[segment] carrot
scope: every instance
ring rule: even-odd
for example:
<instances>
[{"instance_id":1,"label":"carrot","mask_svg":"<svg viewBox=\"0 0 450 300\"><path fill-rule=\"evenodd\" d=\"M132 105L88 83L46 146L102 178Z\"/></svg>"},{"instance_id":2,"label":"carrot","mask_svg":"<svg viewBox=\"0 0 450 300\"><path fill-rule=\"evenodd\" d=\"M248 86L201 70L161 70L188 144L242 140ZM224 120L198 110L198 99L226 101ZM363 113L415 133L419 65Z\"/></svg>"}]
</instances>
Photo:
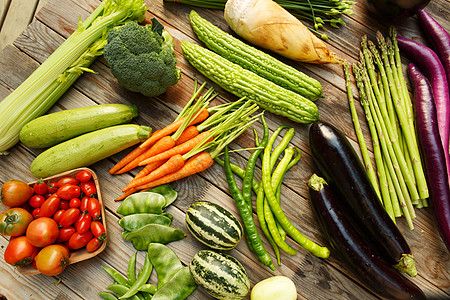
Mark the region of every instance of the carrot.
<instances>
[{"instance_id":1,"label":"carrot","mask_svg":"<svg viewBox=\"0 0 450 300\"><path fill-rule=\"evenodd\" d=\"M138 147L145 148L147 145L152 144L163 137L171 134L178 130L178 128L182 125L186 118L187 117L183 117L174 122L162 129L156 134L153 135ZM206 119L209 115L208 109L204 108L203 108L199 114L197 116L189 125L191 125L199 123Z\"/></svg>"},{"instance_id":2,"label":"carrot","mask_svg":"<svg viewBox=\"0 0 450 300\"><path fill-rule=\"evenodd\" d=\"M115 199L115 201L120 201L124 199L130 195L138 191L138 189L132 189L122 195Z\"/></svg>"},{"instance_id":3,"label":"carrot","mask_svg":"<svg viewBox=\"0 0 450 300\"><path fill-rule=\"evenodd\" d=\"M188 127L187 127L175 142L175 145L179 145L189 140L198 135L199 135L200 131L199 131L198 127L192 125Z\"/></svg>"},{"instance_id":4,"label":"carrot","mask_svg":"<svg viewBox=\"0 0 450 300\"><path fill-rule=\"evenodd\" d=\"M157 161L157 162L146 165L145 168L144 168L135 176L133 180L139 178L143 177L149 174L153 171L158 168L167 161L161 160L161 161Z\"/></svg>"},{"instance_id":5,"label":"carrot","mask_svg":"<svg viewBox=\"0 0 450 300\"><path fill-rule=\"evenodd\" d=\"M136 187L137 190L141 190L148 189L164 184L172 182L203 171L210 167L214 161L209 152L204 151L199 153L192 157L186 162L182 168L175 172L166 175L160 178L141 186ZM127 192L133 191L132 189Z\"/></svg>"},{"instance_id":6,"label":"carrot","mask_svg":"<svg viewBox=\"0 0 450 300\"><path fill-rule=\"evenodd\" d=\"M158 168L153 171L149 174L145 176L140 178L134 179L121 191L125 192L131 189L145 184L153 181L166 175L174 172L179 170L185 164L185 160L181 154L176 155L172 156L164 163ZM159 161L155 162L158 163Z\"/></svg>"},{"instance_id":7,"label":"carrot","mask_svg":"<svg viewBox=\"0 0 450 300\"><path fill-rule=\"evenodd\" d=\"M194 147L205 139L209 136L211 136L211 140L213 139L212 135L210 131L206 131L201 133L193 138L180 145L176 146L169 150L158 154L151 157L139 163L140 166L153 162L160 160L167 159L177 154L184 154L188 152L194 148Z\"/></svg>"}]
</instances>

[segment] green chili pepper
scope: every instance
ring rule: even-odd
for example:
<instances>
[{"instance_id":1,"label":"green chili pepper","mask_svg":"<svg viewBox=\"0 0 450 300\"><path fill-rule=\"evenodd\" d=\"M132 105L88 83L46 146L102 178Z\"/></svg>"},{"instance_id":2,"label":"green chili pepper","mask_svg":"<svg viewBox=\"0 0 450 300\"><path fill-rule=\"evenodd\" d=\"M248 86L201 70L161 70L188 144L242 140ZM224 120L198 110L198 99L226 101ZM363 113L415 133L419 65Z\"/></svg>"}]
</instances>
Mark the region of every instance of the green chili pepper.
<instances>
[{"instance_id":1,"label":"green chili pepper","mask_svg":"<svg viewBox=\"0 0 450 300\"><path fill-rule=\"evenodd\" d=\"M181 262L173 250L166 246L162 244L158 243L151 243L148 247L148 255L157 273L158 277L158 288L160 288L168 282L183 266Z\"/></svg>"},{"instance_id":2,"label":"green chili pepper","mask_svg":"<svg viewBox=\"0 0 450 300\"><path fill-rule=\"evenodd\" d=\"M152 192L160 194L165 198L165 203L164 207L168 207L171 204L177 199L178 193L174 190L172 186L168 184L164 184L166 185L161 185L151 189L149 192Z\"/></svg>"},{"instance_id":3,"label":"green chili pepper","mask_svg":"<svg viewBox=\"0 0 450 300\"><path fill-rule=\"evenodd\" d=\"M119 220L119 224L124 230L129 231L134 231L148 224L158 224L162 225L169 226L171 222L171 215L166 213L161 214L138 213L140 214L134 214L125 216ZM170 215L170 219L168 216L166 215Z\"/></svg>"},{"instance_id":4,"label":"green chili pepper","mask_svg":"<svg viewBox=\"0 0 450 300\"><path fill-rule=\"evenodd\" d=\"M295 130L296 129L287 127L288 128L289 128L284 135L280 143L275 148L271 154L270 161L270 169L272 170L274 167L276 162L283 151L285 150L295 134ZM272 148L272 146L269 147Z\"/></svg>"},{"instance_id":5,"label":"green chili pepper","mask_svg":"<svg viewBox=\"0 0 450 300\"><path fill-rule=\"evenodd\" d=\"M145 257L145 260L143 268L141 273L130 288L129 289L124 295L120 296L120 299L128 298L134 295L138 292L139 288L147 282L150 277L153 267L149 257L148 252Z\"/></svg>"},{"instance_id":6,"label":"green chili pepper","mask_svg":"<svg viewBox=\"0 0 450 300\"><path fill-rule=\"evenodd\" d=\"M117 209L117 213L124 215L129 215L139 213L154 213L158 214L162 213L165 206L166 202L165 198L161 195L157 193L149 192L143 192L139 193L136 193L129 196L125 199Z\"/></svg>"},{"instance_id":7,"label":"green chili pepper","mask_svg":"<svg viewBox=\"0 0 450 300\"><path fill-rule=\"evenodd\" d=\"M130 289L124 285L118 284L113 284L105 288L115 293L119 296L119 299L122 299L122 296L126 294ZM140 300L138 296L134 295L130 297L129 296L128 300Z\"/></svg>"},{"instance_id":8,"label":"green chili pepper","mask_svg":"<svg viewBox=\"0 0 450 300\"><path fill-rule=\"evenodd\" d=\"M102 266L102 267L106 272L114 281L116 283L126 286L128 285L128 282L119 272L112 268Z\"/></svg>"},{"instance_id":9,"label":"green chili pepper","mask_svg":"<svg viewBox=\"0 0 450 300\"><path fill-rule=\"evenodd\" d=\"M232 163L230 163L230 167L231 167L233 173L240 177L242 179L244 179L245 175L245 170L242 168ZM259 184L254 178L252 181L252 190L256 193L258 192L259 188ZM223 167L224 167L224 161L218 157L214 158L214 159L217 163Z\"/></svg>"},{"instance_id":10,"label":"green chili pepper","mask_svg":"<svg viewBox=\"0 0 450 300\"><path fill-rule=\"evenodd\" d=\"M99 292L98 295L102 298L106 300L118 300L118 298L114 295L112 293L106 292Z\"/></svg>"},{"instance_id":11,"label":"green chili pepper","mask_svg":"<svg viewBox=\"0 0 450 300\"><path fill-rule=\"evenodd\" d=\"M135 283L136 279L136 260L137 252L135 252L131 257L128 264L127 271L127 281L129 286L131 286Z\"/></svg>"},{"instance_id":12,"label":"green chili pepper","mask_svg":"<svg viewBox=\"0 0 450 300\"><path fill-rule=\"evenodd\" d=\"M153 295L152 300L182 300L188 297L197 287L197 285L194 280L190 272L189 267L184 266L180 269L167 283L157 290L157 292Z\"/></svg>"},{"instance_id":13,"label":"green chili pepper","mask_svg":"<svg viewBox=\"0 0 450 300\"><path fill-rule=\"evenodd\" d=\"M183 239L185 236L184 232L179 229L172 227L162 225L158 224L149 224L142 227L137 230L130 232L126 232L122 233L123 239L129 242L131 242L136 250L140 250L142 251L147 249L150 243L159 243L166 244L175 241Z\"/></svg>"},{"instance_id":14,"label":"green chili pepper","mask_svg":"<svg viewBox=\"0 0 450 300\"><path fill-rule=\"evenodd\" d=\"M152 284L146 284L142 285L139 289L140 293L141 292L149 293L153 295L157 290L157 286Z\"/></svg>"},{"instance_id":15,"label":"green chili pepper","mask_svg":"<svg viewBox=\"0 0 450 300\"><path fill-rule=\"evenodd\" d=\"M261 262L269 267L270 269L275 270L272 260L270 256L264 248L263 244L257 231L257 229L253 219L252 212L248 208L240 190L239 189L234 178L234 176L231 170L229 156L228 147L225 147L225 171L228 184L232 195L235 200L237 206L244 224L245 229L252 244L254 250Z\"/></svg>"}]
</instances>

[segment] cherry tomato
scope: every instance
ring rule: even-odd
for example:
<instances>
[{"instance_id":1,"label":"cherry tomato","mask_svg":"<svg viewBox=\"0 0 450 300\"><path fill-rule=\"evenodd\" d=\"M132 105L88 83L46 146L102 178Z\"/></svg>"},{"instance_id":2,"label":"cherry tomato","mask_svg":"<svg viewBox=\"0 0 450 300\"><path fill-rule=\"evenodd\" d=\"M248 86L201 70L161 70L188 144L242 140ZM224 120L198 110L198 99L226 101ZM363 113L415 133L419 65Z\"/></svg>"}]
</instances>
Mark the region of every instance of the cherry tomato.
<instances>
[{"instance_id":1,"label":"cherry tomato","mask_svg":"<svg viewBox=\"0 0 450 300\"><path fill-rule=\"evenodd\" d=\"M69 200L73 198L77 198L80 197L81 193L81 191L80 186L71 184L64 184L57 190L57 194L61 199L65 200Z\"/></svg>"},{"instance_id":2,"label":"cherry tomato","mask_svg":"<svg viewBox=\"0 0 450 300\"><path fill-rule=\"evenodd\" d=\"M83 196L82 200L81 198L80 210L83 212L87 212L87 206L89 199L89 197L87 196Z\"/></svg>"},{"instance_id":3,"label":"cherry tomato","mask_svg":"<svg viewBox=\"0 0 450 300\"><path fill-rule=\"evenodd\" d=\"M75 178L81 182L86 182L90 180L92 176L90 172L85 170L78 172L75 177Z\"/></svg>"},{"instance_id":4,"label":"cherry tomato","mask_svg":"<svg viewBox=\"0 0 450 300\"><path fill-rule=\"evenodd\" d=\"M99 240L103 240L106 238L106 234L105 229L102 223L98 221L92 221L91 224L90 229L93 234L95 237L101 239Z\"/></svg>"},{"instance_id":5,"label":"cherry tomato","mask_svg":"<svg viewBox=\"0 0 450 300\"><path fill-rule=\"evenodd\" d=\"M47 185L46 185L42 179L40 179L34 184L33 189L35 194L42 195L46 194L48 191Z\"/></svg>"},{"instance_id":6,"label":"cherry tomato","mask_svg":"<svg viewBox=\"0 0 450 300\"><path fill-rule=\"evenodd\" d=\"M38 208L42 206L46 199L43 195L37 194L35 194L30 198L28 202L30 206L34 208Z\"/></svg>"},{"instance_id":7,"label":"cherry tomato","mask_svg":"<svg viewBox=\"0 0 450 300\"><path fill-rule=\"evenodd\" d=\"M58 180L57 184L61 187L66 184L78 185L79 183L79 179L78 181L75 177L67 176L68 177L64 177Z\"/></svg>"},{"instance_id":8,"label":"cherry tomato","mask_svg":"<svg viewBox=\"0 0 450 300\"><path fill-rule=\"evenodd\" d=\"M69 208L63 214L59 223L62 227L67 227L72 225L78 218L80 214L80 210L77 208Z\"/></svg>"},{"instance_id":9,"label":"cherry tomato","mask_svg":"<svg viewBox=\"0 0 450 300\"><path fill-rule=\"evenodd\" d=\"M47 188L49 193L51 194L56 193L59 187L59 186L56 182L50 183L51 182L47 182Z\"/></svg>"},{"instance_id":10,"label":"cherry tomato","mask_svg":"<svg viewBox=\"0 0 450 300\"><path fill-rule=\"evenodd\" d=\"M69 201L65 200L61 200L59 207L60 209L64 209L66 210L70 208L70 204Z\"/></svg>"},{"instance_id":11,"label":"cherry tomato","mask_svg":"<svg viewBox=\"0 0 450 300\"><path fill-rule=\"evenodd\" d=\"M26 236L28 240L33 246L40 247L44 247L51 244L55 242L58 237L59 233L59 229L57 223L53 219L46 217L41 217L34 220L28 225L26 232Z\"/></svg>"},{"instance_id":12,"label":"cherry tomato","mask_svg":"<svg viewBox=\"0 0 450 300\"><path fill-rule=\"evenodd\" d=\"M68 241L72 235L76 232L76 229L73 227L64 227L59 229L59 235L57 241L57 242L61 243L62 242Z\"/></svg>"},{"instance_id":13,"label":"cherry tomato","mask_svg":"<svg viewBox=\"0 0 450 300\"><path fill-rule=\"evenodd\" d=\"M81 200L78 198L72 198L69 202L69 207L72 208L79 208L81 204Z\"/></svg>"},{"instance_id":14,"label":"cherry tomato","mask_svg":"<svg viewBox=\"0 0 450 300\"><path fill-rule=\"evenodd\" d=\"M51 276L59 275L65 268L69 261L70 253L67 248L61 245L55 244L57 245L51 245L47 246L39 251L39 252L35 258L36 266L40 273Z\"/></svg>"},{"instance_id":15,"label":"cherry tomato","mask_svg":"<svg viewBox=\"0 0 450 300\"><path fill-rule=\"evenodd\" d=\"M0 233L4 235L11 236L18 236L23 235L26 231L27 227L31 222L33 220L33 216L26 210L22 208L12 208L7 210L0 215Z\"/></svg>"},{"instance_id":16,"label":"cherry tomato","mask_svg":"<svg viewBox=\"0 0 450 300\"><path fill-rule=\"evenodd\" d=\"M94 198L90 197L88 202L87 204L87 208L88 212L94 220L100 220L101 218L101 206L98 200Z\"/></svg>"},{"instance_id":17,"label":"cherry tomato","mask_svg":"<svg viewBox=\"0 0 450 300\"><path fill-rule=\"evenodd\" d=\"M53 216L53 220L59 224L60 221L63 215L66 210L62 209L58 210Z\"/></svg>"},{"instance_id":18,"label":"cherry tomato","mask_svg":"<svg viewBox=\"0 0 450 300\"><path fill-rule=\"evenodd\" d=\"M69 248L74 250L79 249L87 245L88 242L94 237L92 233L89 231L84 234L81 234L77 232L71 236L71 237L68 242L68 244Z\"/></svg>"},{"instance_id":19,"label":"cherry tomato","mask_svg":"<svg viewBox=\"0 0 450 300\"><path fill-rule=\"evenodd\" d=\"M15 266L20 266L27 265L33 262L34 258L39 253L39 248L34 246L28 242L26 236L21 236L10 240L6 248L4 253L4 257L6 262Z\"/></svg>"},{"instance_id":20,"label":"cherry tomato","mask_svg":"<svg viewBox=\"0 0 450 300\"><path fill-rule=\"evenodd\" d=\"M79 218L75 223L75 227L77 232L81 234L84 234L90 230L91 223L92 221L92 217L88 214L82 214Z\"/></svg>"},{"instance_id":21,"label":"cherry tomato","mask_svg":"<svg viewBox=\"0 0 450 300\"><path fill-rule=\"evenodd\" d=\"M81 190L84 194L85 195L89 197L95 197L97 192L97 190L94 182L90 180L86 182L81 182L80 185Z\"/></svg>"},{"instance_id":22,"label":"cherry tomato","mask_svg":"<svg viewBox=\"0 0 450 300\"><path fill-rule=\"evenodd\" d=\"M50 196L50 197L46 199L44 203L40 206L41 210L39 216L42 217L52 217L56 212L60 206L60 202L61 202L60 198L57 196Z\"/></svg>"},{"instance_id":23,"label":"cherry tomato","mask_svg":"<svg viewBox=\"0 0 450 300\"><path fill-rule=\"evenodd\" d=\"M39 214L41 209L39 208L35 208L32 213L32 215L34 219L39 218Z\"/></svg>"},{"instance_id":24,"label":"cherry tomato","mask_svg":"<svg viewBox=\"0 0 450 300\"><path fill-rule=\"evenodd\" d=\"M102 244L102 241L95 237L94 238L90 240L86 246L87 253L88 252L93 252L97 250Z\"/></svg>"},{"instance_id":25,"label":"cherry tomato","mask_svg":"<svg viewBox=\"0 0 450 300\"><path fill-rule=\"evenodd\" d=\"M5 205L11 207L16 207L21 205L27 202L29 198L33 195L33 188L26 183L19 180L9 180L4 183L1 188L0 197L1 202Z\"/></svg>"}]
</instances>

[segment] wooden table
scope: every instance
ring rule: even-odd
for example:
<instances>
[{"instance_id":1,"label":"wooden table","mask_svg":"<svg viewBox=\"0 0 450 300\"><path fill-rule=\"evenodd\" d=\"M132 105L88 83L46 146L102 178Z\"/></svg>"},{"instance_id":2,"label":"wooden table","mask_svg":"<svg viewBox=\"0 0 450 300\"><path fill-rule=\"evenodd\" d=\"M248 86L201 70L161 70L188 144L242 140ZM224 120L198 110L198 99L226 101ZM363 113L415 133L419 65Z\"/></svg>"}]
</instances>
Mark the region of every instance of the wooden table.
<instances>
[{"instance_id":1,"label":"wooden table","mask_svg":"<svg viewBox=\"0 0 450 300\"><path fill-rule=\"evenodd\" d=\"M113 282L100 266L110 266L125 274L128 260L134 252L132 245L122 240L116 210L120 203L113 201L135 173L113 176L108 173L109 168L129 151L125 151L91 166L99 176L106 208L109 236L107 249L95 258L69 266L61 275L53 277L43 275L25 276L0 259L0 293L11 299L98 299L97 293ZM182 77L178 84L156 99L151 99L125 90L118 85L102 57L91 66L99 74L84 74L50 111L54 111L104 103L121 103L138 105L140 115L133 121L139 124L148 124L155 130L169 124L181 110L192 94L195 78L202 82L206 79L184 59L180 49L180 40L199 42L189 26L188 16L192 6L148 0L149 17L155 15L174 37L178 62L182 72ZM83 20L99 4L99 0L53 0L43 7L33 22L13 44L4 49L0 56L0 100L9 94L74 31L79 15ZM254 254L249 251L245 242L241 242L230 254L236 257L244 266L248 273L252 286L261 280L273 275L282 274L291 278L297 286L299 299L370 299L377 298L356 281L333 255L327 260L316 258L290 240L288 241L299 253L293 257L282 253L282 264L275 273L263 266ZM416 258L419 275L412 279L431 298L450 298L450 268L449 253L437 233L430 209L416 209L415 229L411 232L403 219L398 219L398 226L406 238ZM282 124L294 127L296 131L293 143L302 150L301 162L287 174L282 191L282 206L288 217L303 234L324 246L326 241L311 213L306 184L313 170L308 141L308 126L295 123L267 112L267 117L271 130ZM194 201L203 200L219 203L237 215L237 210L229 192L222 167L216 164L205 172L172 184L179 194L178 200L167 210L174 216L173 225L183 230L188 235L184 240L168 244L187 265L198 250L206 248L192 237L184 225L184 212ZM342 67L337 65L316 66L284 60L320 81L323 87L325 98L317 101L322 120L335 124L348 136L354 145L356 140L347 103ZM383 24L373 18L366 9L365 1L359 1L354 7L354 15L343 18L347 25L341 29L328 31L330 48L340 56L352 62L357 59L361 35L365 34L373 40L377 30L387 33L388 24ZM0 158L0 183L14 178L29 182L35 180L29 170L30 163L41 152L19 144L12 148L9 155ZM450 4L448 0L432 0L427 9L446 29L450 29ZM426 43L415 19L411 18L397 25L399 33L407 37ZM195 8L202 16L224 29L229 30L223 18L223 12ZM253 135L249 130L233 144L231 148L244 148L253 146ZM233 161L243 166L250 152L245 151L232 155ZM218 102L237 100L234 96L213 85L220 94ZM210 299L200 287L188 299ZM0 254L2 258L8 239L0 236ZM144 252L138 252L138 268L143 264ZM368 129L362 121L365 136L370 144ZM358 113L363 121L363 112L358 105ZM254 126L261 135L261 123ZM259 179L261 174L259 166L255 174ZM152 280L157 279L153 273Z\"/></svg>"}]
</instances>

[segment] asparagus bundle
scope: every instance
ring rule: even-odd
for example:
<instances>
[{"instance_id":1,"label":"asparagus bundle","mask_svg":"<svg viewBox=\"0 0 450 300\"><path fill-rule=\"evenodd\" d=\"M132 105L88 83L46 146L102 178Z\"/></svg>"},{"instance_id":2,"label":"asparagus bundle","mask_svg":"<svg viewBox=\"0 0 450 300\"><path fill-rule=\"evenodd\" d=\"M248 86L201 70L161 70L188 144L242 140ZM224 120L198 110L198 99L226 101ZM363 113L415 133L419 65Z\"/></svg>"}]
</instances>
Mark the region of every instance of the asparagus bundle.
<instances>
[{"instance_id":1,"label":"asparagus bundle","mask_svg":"<svg viewBox=\"0 0 450 300\"><path fill-rule=\"evenodd\" d=\"M351 67L355 78L359 94L359 99L365 112L366 119L371 135L376 168L376 173L372 165L357 116L350 81L350 70L348 65L344 66L347 91L353 120L364 163L370 179L388 213L395 222L395 218L404 216L410 229L414 229L412 219L416 217L414 207L420 208L427 205L428 190L417 142L413 118L412 106L402 69L399 50L396 41L396 32L393 26L390 31L390 37L385 37L378 31L376 36L378 48L372 41L368 41L366 36L362 36L361 45L360 60Z\"/></svg>"}]
</instances>

